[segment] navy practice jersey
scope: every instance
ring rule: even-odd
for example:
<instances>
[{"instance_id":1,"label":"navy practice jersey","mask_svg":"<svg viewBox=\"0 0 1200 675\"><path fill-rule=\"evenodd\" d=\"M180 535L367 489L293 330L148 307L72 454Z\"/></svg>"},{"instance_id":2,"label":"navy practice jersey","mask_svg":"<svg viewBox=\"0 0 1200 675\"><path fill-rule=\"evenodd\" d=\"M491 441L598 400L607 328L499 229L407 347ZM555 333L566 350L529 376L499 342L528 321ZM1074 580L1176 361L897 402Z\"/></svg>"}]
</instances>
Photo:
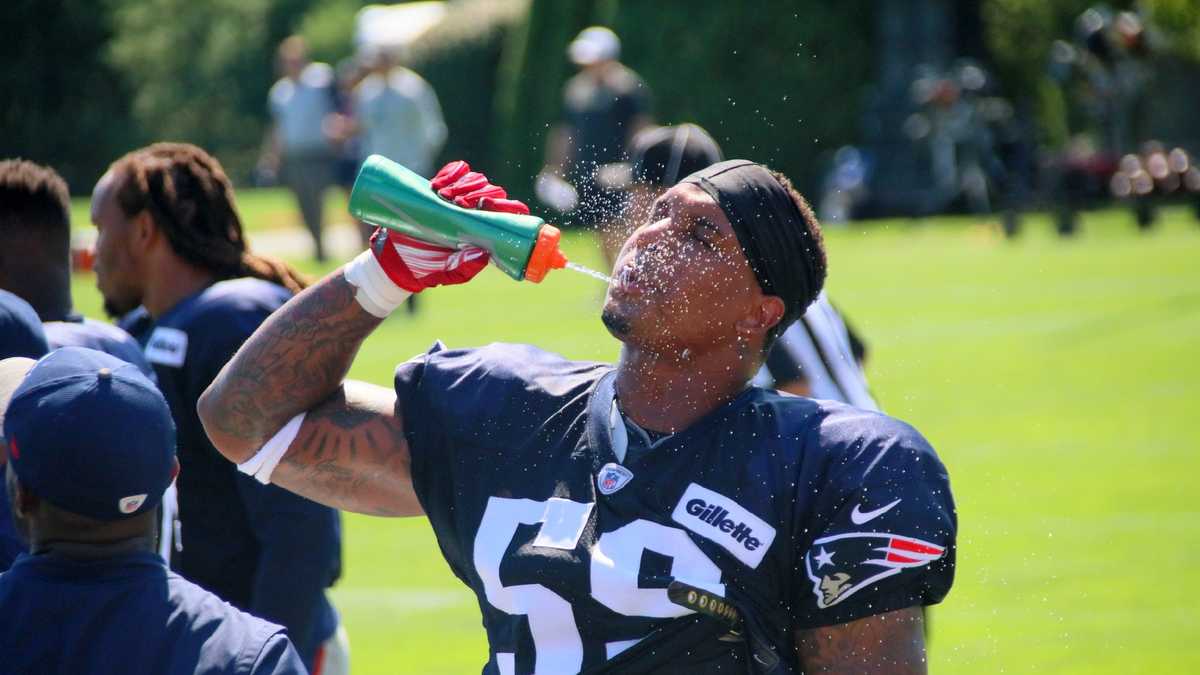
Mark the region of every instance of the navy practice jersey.
<instances>
[{"instance_id":1,"label":"navy practice jersey","mask_svg":"<svg viewBox=\"0 0 1200 675\"><path fill-rule=\"evenodd\" d=\"M143 356L141 346L130 334L118 327L74 314L63 321L44 322L43 326L51 349L69 346L85 347L101 351L134 365L153 381L157 375Z\"/></svg>"},{"instance_id":2,"label":"navy practice jersey","mask_svg":"<svg viewBox=\"0 0 1200 675\"><path fill-rule=\"evenodd\" d=\"M126 554L102 560L72 560L52 553L21 556L10 571L0 576L0 604L4 618L0 626L0 675L62 675L86 673L93 675L190 675L194 673L264 675L297 675L307 672L281 627L240 612L207 591L168 571L160 557L150 552Z\"/></svg>"},{"instance_id":3,"label":"navy practice jersey","mask_svg":"<svg viewBox=\"0 0 1200 675\"><path fill-rule=\"evenodd\" d=\"M157 372L158 385L169 404L176 424L181 471L177 480L181 540L172 556L172 568L238 607L285 626L306 663L311 663L317 645L335 632L337 618L324 593L340 574L340 524L338 512L272 485L264 485L240 472L211 445L196 412L197 400L225 364L268 315L290 298L290 292L279 286L252 278L219 282L178 303L153 323L143 311L122 321L144 347L144 353Z\"/></svg>"},{"instance_id":4,"label":"navy practice jersey","mask_svg":"<svg viewBox=\"0 0 1200 675\"><path fill-rule=\"evenodd\" d=\"M789 672L795 669L794 630L842 623L903 608L940 602L953 582L956 519L945 468L925 440L911 427L878 413L753 388L621 466L613 450L614 369L608 365L568 361L530 346L494 345L475 350L447 351L439 346L397 368L396 379L415 488L451 569L477 593L490 646L487 674L598 672ZM742 619L740 630L668 599L671 582L681 582L728 602Z\"/></svg>"}]
</instances>

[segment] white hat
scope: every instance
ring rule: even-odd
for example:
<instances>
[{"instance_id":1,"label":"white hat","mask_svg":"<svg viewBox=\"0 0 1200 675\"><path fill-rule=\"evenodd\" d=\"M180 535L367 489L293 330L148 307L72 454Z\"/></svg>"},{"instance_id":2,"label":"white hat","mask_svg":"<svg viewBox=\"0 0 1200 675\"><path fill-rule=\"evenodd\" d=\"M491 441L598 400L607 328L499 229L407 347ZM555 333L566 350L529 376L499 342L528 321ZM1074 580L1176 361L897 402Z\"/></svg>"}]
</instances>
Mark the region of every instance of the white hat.
<instances>
[{"instance_id":1,"label":"white hat","mask_svg":"<svg viewBox=\"0 0 1200 675\"><path fill-rule=\"evenodd\" d=\"M620 53L620 40L612 30L601 26L594 26L585 29L572 41L567 50L568 55L573 63L583 66L618 58Z\"/></svg>"}]
</instances>

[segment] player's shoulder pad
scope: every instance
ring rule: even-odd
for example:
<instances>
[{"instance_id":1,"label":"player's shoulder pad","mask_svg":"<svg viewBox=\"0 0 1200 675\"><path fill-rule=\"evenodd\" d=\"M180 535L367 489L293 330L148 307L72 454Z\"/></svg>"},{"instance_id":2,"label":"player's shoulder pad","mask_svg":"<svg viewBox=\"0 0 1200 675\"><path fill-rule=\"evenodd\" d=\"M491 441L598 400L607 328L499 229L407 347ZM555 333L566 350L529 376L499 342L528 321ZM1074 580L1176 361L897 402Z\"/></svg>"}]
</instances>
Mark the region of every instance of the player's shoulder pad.
<instances>
[{"instance_id":1,"label":"player's shoulder pad","mask_svg":"<svg viewBox=\"0 0 1200 675\"><path fill-rule=\"evenodd\" d=\"M264 280L249 278L239 278L216 283L186 301L175 311L171 312L173 322L186 323L202 321L208 330L212 328L211 322L237 318L244 315L252 315L260 319L277 309L291 297L291 293L284 287Z\"/></svg>"},{"instance_id":2,"label":"player's shoulder pad","mask_svg":"<svg viewBox=\"0 0 1200 675\"><path fill-rule=\"evenodd\" d=\"M925 437L909 424L879 412L863 410L837 402L819 401L823 412L810 437L810 448L822 454L835 481L841 482L846 489L892 482L929 481L942 483L948 480L945 466Z\"/></svg>"},{"instance_id":3,"label":"player's shoulder pad","mask_svg":"<svg viewBox=\"0 0 1200 675\"><path fill-rule=\"evenodd\" d=\"M578 396L585 396L597 378L611 366L594 362L571 361L560 355L525 344L493 343L479 348L448 349L438 341L428 352L398 366L396 372L397 395L404 401L413 388L419 388L429 405L457 418L536 418L542 404L559 405Z\"/></svg>"}]
</instances>

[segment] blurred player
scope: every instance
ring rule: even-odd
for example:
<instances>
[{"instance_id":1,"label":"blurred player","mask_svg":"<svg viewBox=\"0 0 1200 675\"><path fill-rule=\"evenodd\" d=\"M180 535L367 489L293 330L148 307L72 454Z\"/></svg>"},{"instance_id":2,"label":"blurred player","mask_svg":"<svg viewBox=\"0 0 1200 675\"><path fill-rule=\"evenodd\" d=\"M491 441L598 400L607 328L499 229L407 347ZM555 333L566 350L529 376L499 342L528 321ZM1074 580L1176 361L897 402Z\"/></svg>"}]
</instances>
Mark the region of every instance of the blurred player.
<instances>
[{"instance_id":1,"label":"blurred player","mask_svg":"<svg viewBox=\"0 0 1200 675\"><path fill-rule=\"evenodd\" d=\"M323 243L324 199L326 190L335 184L335 147L331 126L337 126L337 96L333 70L328 64L310 61L306 42L299 36L291 36L281 43L277 52L277 63L281 78L269 89L268 102L273 122L259 166L268 174L277 175L294 195L305 225L313 239L315 260L324 261L326 254Z\"/></svg>"},{"instance_id":2,"label":"blurred player","mask_svg":"<svg viewBox=\"0 0 1200 675\"><path fill-rule=\"evenodd\" d=\"M35 311L25 301L9 292L0 290L0 359L15 357L39 358L49 351L42 325ZM7 570L20 553L27 551L27 544L14 528L7 492L0 492L0 572ZM6 453L0 451L0 471L5 467Z\"/></svg>"},{"instance_id":3,"label":"blurred player","mask_svg":"<svg viewBox=\"0 0 1200 675\"><path fill-rule=\"evenodd\" d=\"M216 446L242 470L332 505L377 515L428 515L446 561L478 597L490 647L485 673L661 672L714 673L926 672L921 606L941 601L953 581L956 518L945 469L925 440L909 426L877 413L746 386L780 328L795 321L822 288L826 265L820 231L809 207L785 178L753 162L732 159L693 174L661 196L619 254L601 318L622 347L618 365L570 361L531 346L502 344L463 350L434 348L396 368L394 391L343 379L362 341L410 291L470 280L487 258L478 250L432 252L382 229L370 250L284 306L251 337L200 400L200 414ZM450 165L433 183L454 198L476 180Z\"/></svg>"},{"instance_id":4,"label":"blurred player","mask_svg":"<svg viewBox=\"0 0 1200 675\"><path fill-rule=\"evenodd\" d=\"M568 81L563 91L563 122L552 129L547 144L545 174L567 179L577 194L571 219L580 226L597 226L605 255L610 263L622 241L620 237L609 234L612 223L619 220L622 196L600 176L606 167L626 161L628 143L637 132L649 123L650 91L637 74L620 62L620 40L609 28L594 26L582 31L568 47L568 57L581 71Z\"/></svg>"},{"instance_id":5,"label":"blurred player","mask_svg":"<svg viewBox=\"0 0 1200 675\"><path fill-rule=\"evenodd\" d=\"M325 658L343 659L345 637L337 638L338 618L324 591L340 574L340 523L337 511L238 474L210 445L194 410L198 396L246 338L273 311L304 286L304 281L286 264L248 251L229 180L217 160L193 145L163 143L136 150L115 162L94 189L91 214L98 231L95 266L98 286L110 313L122 316L157 372L159 385L171 407L179 432L179 515L182 539L172 558L173 569L240 608L285 626L306 664L315 671ZM325 673L340 672L327 662Z\"/></svg>"},{"instance_id":6,"label":"blurred player","mask_svg":"<svg viewBox=\"0 0 1200 675\"><path fill-rule=\"evenodd\" d=\"M23 160L0 160L0 288L15 293L30 304L43 322L47 340L51 349L69 345L88 347L109 353L135 365L153 379L153 370L146 361L137 342L126 332L114 326L84 317L74 310L71 289L70 210L68 189L65 182L53 169Z\"/></svg>"},{"instance_id":7,"label":"blurred player","mask_svg":"<svg viewBox=\"0 0 1200 675\"><path fill-rule=\"evenodd\" d=\"M36 362L22 358L0 360L0 414L4 449L9 458L4 489L14 504L15 521L31 542L31 553L19 557L11 570L0 576L0 611L5 621L0 633L0 673L157 675L193 673L300 674L305 669L282 628L234 609L214 595L168 571L155 552L156 511L161 495L180 468L175 457L175 431L168 405L152 382L133 366L101 351L67 346Z\"/></svg>"},{"instance_id":8,"label":"blurred player","mask_svg":"<svg viewBox=\"0 0 1200 675\"><path fill-rule=\"evenodd\" d=\"M879 407L870 392L862 365L866 355L865 343L850 329L823 290L802 317L781 334L752 382L756 385L820 399L839 401L866 410L878 411Z\"/></svg>"}]
</instances>

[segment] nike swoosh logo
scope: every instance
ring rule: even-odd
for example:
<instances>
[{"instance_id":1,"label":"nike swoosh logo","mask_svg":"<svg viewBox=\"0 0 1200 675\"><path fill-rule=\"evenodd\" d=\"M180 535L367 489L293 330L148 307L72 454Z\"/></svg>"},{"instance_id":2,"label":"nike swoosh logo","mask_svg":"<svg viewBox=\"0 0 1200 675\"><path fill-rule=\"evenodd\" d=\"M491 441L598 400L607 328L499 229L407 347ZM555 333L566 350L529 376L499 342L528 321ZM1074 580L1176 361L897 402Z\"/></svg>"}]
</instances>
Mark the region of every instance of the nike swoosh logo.
<instances>
[{"instance_id":1,"label":"nike swoosh logo","mask_svg":"<svg viewBox=\"0 0 1200 675\"><path fill-rule=\"evenodd\" d=\"M883 514L895 506L902 500L898 499L888 504L875 510L864 512L860 510L861 504L856 504L852 510L850 516L853 523L857 525L861 525L870 521Z\"/></svg>"}]
</instances>

